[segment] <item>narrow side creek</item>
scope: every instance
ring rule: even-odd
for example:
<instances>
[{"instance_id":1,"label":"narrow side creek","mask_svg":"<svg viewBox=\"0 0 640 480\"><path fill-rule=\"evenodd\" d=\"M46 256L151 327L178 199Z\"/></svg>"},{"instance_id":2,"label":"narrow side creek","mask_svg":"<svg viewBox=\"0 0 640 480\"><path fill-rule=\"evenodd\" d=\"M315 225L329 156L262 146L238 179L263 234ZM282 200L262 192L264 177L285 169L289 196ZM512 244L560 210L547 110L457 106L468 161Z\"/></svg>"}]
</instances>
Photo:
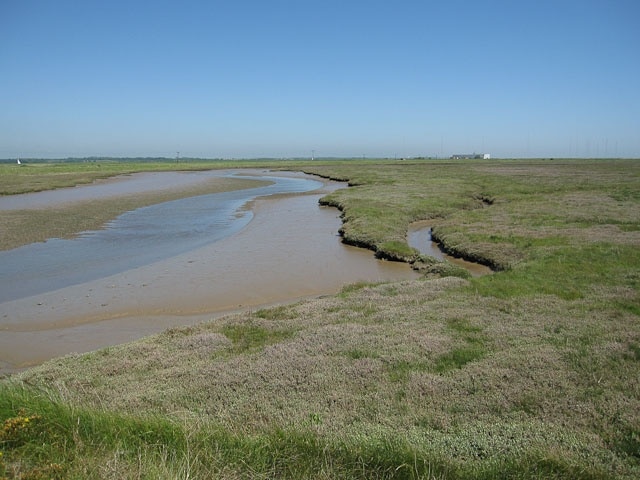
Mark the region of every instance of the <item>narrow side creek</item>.
<instances>
[{"instance_id":1,"label":"narrow side creek","mask_svg":"<svg viewBox=\"0 0 640 480\"><path fill-rule=\"evenodd\" d=\"M409 226L407 237L407 241L410 246L418 250L421 254L430 256L442 261L447 261L464 268L469 271L472 276L476 277L493 273L489 267L446 254L442 251L437 243L432 240L431 233L431 226L429 221L421 221L415 222Z\"/></svg>"}]
</instances>

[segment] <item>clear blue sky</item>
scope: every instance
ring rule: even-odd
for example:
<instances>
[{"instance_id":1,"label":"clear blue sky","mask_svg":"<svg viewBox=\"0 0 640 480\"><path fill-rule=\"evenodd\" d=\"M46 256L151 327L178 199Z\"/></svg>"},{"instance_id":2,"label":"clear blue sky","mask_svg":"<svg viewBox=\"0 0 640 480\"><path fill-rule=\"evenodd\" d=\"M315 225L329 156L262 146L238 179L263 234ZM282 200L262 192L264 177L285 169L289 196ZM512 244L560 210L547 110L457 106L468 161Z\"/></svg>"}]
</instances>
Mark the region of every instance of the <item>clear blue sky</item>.
<instances>
[{"instance_id":1,"label":"clear blue sky","mask_svg":"<svg viewBox=\"0 0 640 480\"><path fill-rule=\"evenodd\" d=\"M190 156L214 158L315 156L448 156L454 153L488 152L497 157L575 157L640 156L640 0L518 0L486 1L270 0L184 1L0 0L0 158L28 157L135 156Z\"/></svg>"}]
</instances>

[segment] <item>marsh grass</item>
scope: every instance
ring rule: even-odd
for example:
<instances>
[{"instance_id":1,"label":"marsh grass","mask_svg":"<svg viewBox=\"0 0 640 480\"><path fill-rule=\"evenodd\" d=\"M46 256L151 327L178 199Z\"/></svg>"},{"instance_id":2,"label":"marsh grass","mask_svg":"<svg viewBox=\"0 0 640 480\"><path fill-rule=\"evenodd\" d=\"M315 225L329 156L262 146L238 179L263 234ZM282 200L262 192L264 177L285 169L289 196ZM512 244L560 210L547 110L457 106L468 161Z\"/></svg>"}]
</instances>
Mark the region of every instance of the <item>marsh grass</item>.
<instances>
[{"instance_id":1,"label":"marsh grass","mask_svg":"<svg viewBox=\"0 0 640 480\"><path fill-rule=\"evenodd\" d=\"M129 415L157 415L178 419L176 437L189 433L192 449L188 455L192 475L248 476L254 478L310 478L424 478L428 471L440 478L499 478L506 467L517 473L506 478L633 478L640 468L636 455L639 397L637 347L640 339L630 314L610 317L610 309L597 301L584 303L555 297L475 297L472 303L464 303L467 280L447 278L390 284L362 285L345 297L331 297L235 315L223 321L176 329L129 345L55 361L20 375L15 381L31 386L24 394L28 400L35 386L65 405ZM156 451L144 453L143 469L169 468ZM198 435L213 431L221 435L215 443L199 444ZM357 308L374 304L377 310L364 318ZM215 457L231 448L238 458ZM200 455L210 459L214 448L213 464L200 465ZM185 454L172 460L186 466ZM409 298L429 299L420 303L408 303ZM176 471L168 469L163 478L170 478Z\"/></svg>"},{"instance_id":2,"label":"marsh grass","mask_svg":"<svg viewBox=\"0 0 640 480\"><path fill-rule=\"evenodd\" d=\"M423 279L393 283L361 283L345 286L339 295L241 313L192 327L177 328L130 344L58 359L3 381L0 385L0 420L37 415L42 423L18 445L0 444L5 467L22 474L57 463L68 478L436 478L440 479L545 478L640 478L640 418L639 217L640 165L633 161L498 161L454 163L436 162L338 162L307 166L310 171L348 180L355 186L331 195L345 213L345 234L364 239L377 249L387 242L402 242L409 220L432 219L448 247L482 257L496 267L496 273L471 280L432 270ZM352 204L365 213L395 220L364 219L353 214ZM375 196L375 205L367 211L363 205Z\"/></svg>"},{"instance_id":3,"label":"marsh grass","mask_svg":"<svg viewBox=\"0 0 640 480\"><path fill-rule=\"evenodd\" d=\"M261 309L255 312L255 314L257 317L269 320L290 319L295 318L295 312L289 306L283 305Z\"/></svg>"},{"instance_id":4,"label":"marsh grass","mask_svg":"<svg viewBox=\"0 0 640 480\"><path fill-rule=\"evenodd\" d=\"M64 405L54 399L38 398L14 388L2 394L2 415L22 414L7 404L12 401L43 413L35 427L29 429L22 442L4 446L0 472L11 478L166 478L316 478L373 479L462 478L608 478L607 473L595 467L586 467L575 462L571 450L579 445L579 439L557 432L564 445L562 450L551 451L545 444L555 434L538 434L536 425L515 425L493 437L482 427L472 427L458 433L458 438L466 438L467 442L451 442L448 436L435 433L431 442L433 451L427 451L415 446L416 442L390 438L380 431L348 436L341 440L327 442L312 431L275 430L255 435L240 435L211 423L196 423L144 415L120 415ZM497 446L504 452L516 452L532 444L538 446L526 456L502 455L491 457ZM476 464L473 469L464 463ZM507 472L519 472L515 476Z\"/></svg>"},{"instance_id":5,"label":"marsh grass","mask_svg":"<svg viewBox=\"0 0 640 480\"><path fill-rule=\"evenodd\" d=\"M419 255L412 260L412 268L418 272L426 276L432 276L443 277L452 276L467 279L471 278L470 272L464 268L447 261L441 261L433 257L426 255Z\"/></svg>"},{"instance_id":6,"label":"marsh grass","mask_svg":"<svg viewBox=\"0 0 640 480\"><path fill-rule=\"evenodd\" d=\"M481 327L471 325L466 319L452 319L447 322L447 326L454 334L453 336L464 344L458 346L436 358L434 369L435 373L443 373L450 370L463 368L466 364L481 359L487 352L486 344L487 340L483 335Z\"/></svg>"}]
</instances>

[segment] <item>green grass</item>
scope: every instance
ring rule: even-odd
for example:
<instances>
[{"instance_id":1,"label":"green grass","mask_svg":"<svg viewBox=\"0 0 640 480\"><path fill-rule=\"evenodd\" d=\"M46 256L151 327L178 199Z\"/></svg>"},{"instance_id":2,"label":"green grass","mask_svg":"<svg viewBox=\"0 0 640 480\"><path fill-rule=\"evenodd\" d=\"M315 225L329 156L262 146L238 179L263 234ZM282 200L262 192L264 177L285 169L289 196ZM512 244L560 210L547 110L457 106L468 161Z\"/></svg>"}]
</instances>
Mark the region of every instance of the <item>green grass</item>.
<instances>
[{"instance_id":1,"label":"green grass","mask_svg":"<svg viewBox=\"0 0 640 480\"><path fill-rule=\"evenodd\" d=\"M288 319L293 318L290 316L294 315L289 307L285 305L281 305L273 307L261 309L255 312L257 317L268 320Z\"/></svg>"},{"instance_id":2,"label":"green grass","mask_svg":"<svg viewBox=\"0 0 640 480\"><path fill-rule=\"evenodd\" d=\"M251 351L256 351L270 344L277 343L291 337L294 332L289 330L274 330L255 325L227 325L222 328L222 333L233 342L233 353L243 353Z\"/></svg>"},{"instance_id":3,"label":"green grass","mask_svg":"<svg viewBox=\"0 0 640 480\"><path fill-rule=\"evenodd\" d=\"M586 468L561 451L553 451L543 445L544 437L538 439L538 448L517 459L501 456L486 460L493 443L510 439L501 446L506 451L523 447L518 438L525 432L517 427L491 440L485 439L480 431L464 432L461 437L477 438L476 441L450 443L443 437L433 439L434 452L424 451L408 442L378 434L359 435L328 443L312 432L277 430L249 436L235 433L213 423L202 423L158 417L124 415L70 407L57 400L31 394L13 386L0 392L0 415L5 418L0 461L0 473L8 478L41 479L84 478L333 478L355 479L480 478L609 478L606 473L594 467ZM32 421L18 433L7 431L6 426L11 421L24 421L25 417ZM479 465L471 470L454 457L471 459ZM565 438L568 448L577 439ZM19 411L14 404L24 405ZM529 430L527 436L536 438Z\"/></svg>"},{"instance_id":4,"label":"green grass","mask_svg":"<svg viewBox=\"0 0 640 480\"><path fill-rule=\"evenodd\" d=\"M192 327L179 328L126 345L55 360L0 382L0 421L29 426L0 440L2 477L17 478L335 478L531 479L538 478L633 479L640 477L640 201L640 164L639 160L497 161L462 162L318 161L296 167L354 184L323 199L343 211L345 239L368 247L381 257L410 259L425 278L397 283L358 283L345 286L338 295L242 313ZM495 273L473 279L438 261L409 253L405 237L410 221L428 220L447 250L493 265Z\"/></svg>"},{"instance_id":5,"label":"green grass","mask_svg":"<svg viewBox=\"0 0 640 480\"><path fill-rule=\"evenodd\" d=\"M640 277L629 269L630 265L640 265L640 250L637 246L613 244L605 242L591 244L559 247L536 253L531 260L519 264L509 271L500 275L490 276L475 280L473 288L484 294L503 297L526 295L553 294L569 300L582 298L586 295L591 295L594 289L605 287L616 287L638 290ZM632 299L628 307L637 304Z\"/></svg>"},{"instance_id":6,"label":"green grass","mask_svg":"<svg viewBox=\"0 0 640 480\"><path fill-rule=\"evenodd\" d=\"M453 336L457 338L462 344L445 353L438 356L435 361L434 371L438 373L444 373L451 370L460 369L469 363L480 360L487 352L486 340L480 327L471 325L466 319L453 319L447 322L448 328L453 332Z\"/></svg>"}]
</instances>

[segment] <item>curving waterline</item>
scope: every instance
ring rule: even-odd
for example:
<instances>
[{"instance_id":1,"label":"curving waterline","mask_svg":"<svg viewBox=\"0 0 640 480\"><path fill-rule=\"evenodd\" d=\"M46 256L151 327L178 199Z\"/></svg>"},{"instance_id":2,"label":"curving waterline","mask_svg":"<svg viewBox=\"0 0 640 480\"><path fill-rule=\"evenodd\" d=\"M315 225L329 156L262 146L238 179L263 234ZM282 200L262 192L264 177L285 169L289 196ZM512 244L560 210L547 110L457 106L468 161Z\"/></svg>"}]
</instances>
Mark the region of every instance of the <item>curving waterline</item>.
<instances>
[{"instance_id":1,"label":"curving waterline","mask_svg":"<svg viewBox=\"0 0 640 480\"><path fill-rule=\"evenodd\" d=\"M251 219L242 229L225 238L176 255L108 276L64 287L56 282L55 276L50 279L50 288L46 292L0 303L0 374L19 370L71 352L84 352L126 342L176 326L206 321L230 312L338 292L346 284L360 282L396 281L420 277L407 264L377 260L370 251L342 244L338 231L342 223L337 209L319 206L318 199L337 188L345 188L345 183L323 181L320 189L290 195L259 197L250 203Z\"/></svg>"}]
</instances>

